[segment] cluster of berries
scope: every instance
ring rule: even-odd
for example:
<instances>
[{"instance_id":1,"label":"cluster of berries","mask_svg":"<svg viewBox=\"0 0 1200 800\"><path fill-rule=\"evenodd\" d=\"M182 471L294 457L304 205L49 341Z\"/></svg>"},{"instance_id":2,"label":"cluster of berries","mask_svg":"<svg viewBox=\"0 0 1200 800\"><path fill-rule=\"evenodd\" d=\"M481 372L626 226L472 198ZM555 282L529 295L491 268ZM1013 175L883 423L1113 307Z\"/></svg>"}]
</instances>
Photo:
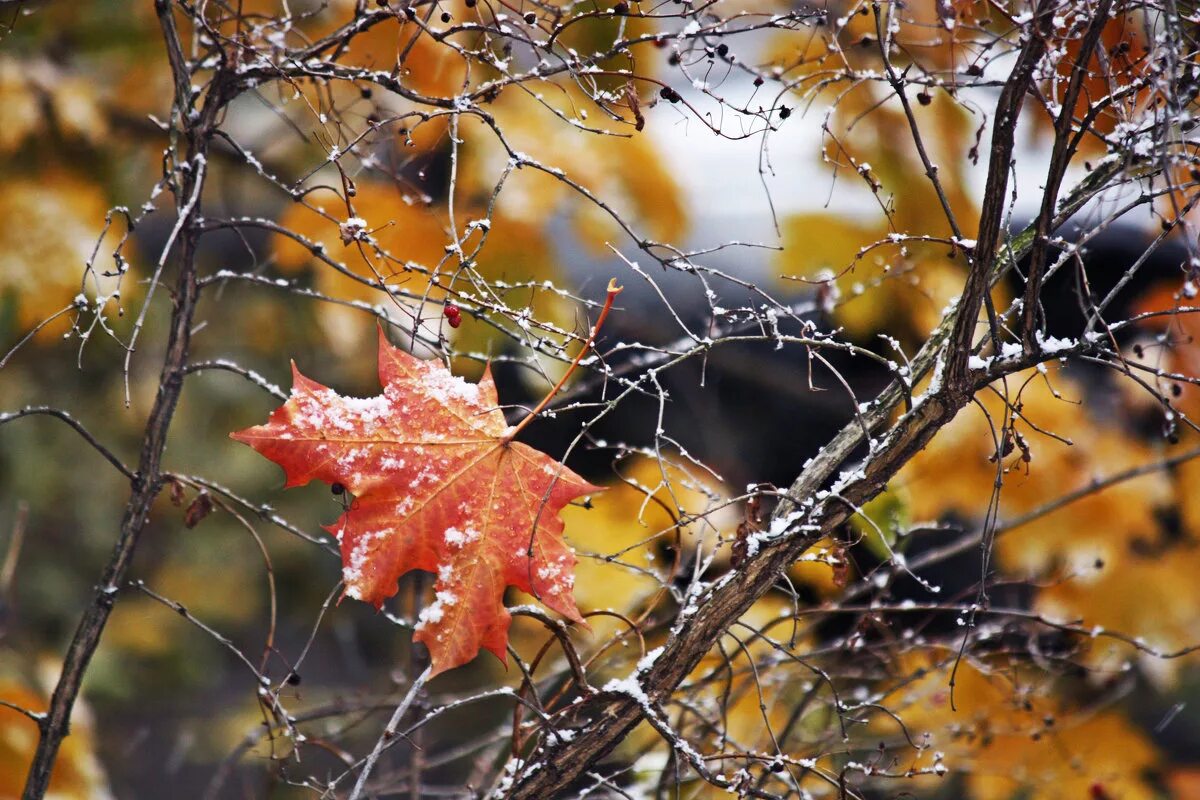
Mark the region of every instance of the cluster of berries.
<instances>
[{"instance_id":1,"label":"cluster of berries","mask_svg":"<svg viewBox=\"0 0 1200 800\"><path fill-rule=\"evenodd\" d=\"M449 325L453 328L458 328L462 321L460 308L456 305L452 304L447 304L444 308L444 315Z\"/></svg>"}]
</instances>

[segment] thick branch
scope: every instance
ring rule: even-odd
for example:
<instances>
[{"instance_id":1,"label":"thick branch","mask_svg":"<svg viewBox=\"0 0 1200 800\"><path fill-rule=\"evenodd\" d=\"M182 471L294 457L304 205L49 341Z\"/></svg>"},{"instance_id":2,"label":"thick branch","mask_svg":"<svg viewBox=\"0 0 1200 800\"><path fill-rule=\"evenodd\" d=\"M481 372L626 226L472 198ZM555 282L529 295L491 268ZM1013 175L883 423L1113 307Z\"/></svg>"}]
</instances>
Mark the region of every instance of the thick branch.
<instances>
[{"instance_id":1,"label":"thick branch","mask_svg":"<svg viewBox=\"0 0 1200 800\"><path fill-rule=\"evenodd\" d=\"M1055 137L1034 238L1022 308L1022 335L1024 352L1033 354L1037 348L1035 333L1039 300L1046 263L1049 237L1060 186L1075 150L1072 134L1074 110L1088 74L1088 64L1110 15L1113 0L1100 0L1080 47L1055 125Z\"/></svg>"},{"instance_id":2,"label":"thick branch","mask_svg":"<svg viewBox=\"0 0 1200 800\"><path fill-rule=\"evenodd\" d=\"M198 193L197 181L202 181L204 172L196 167L204 162L207 139L203 132L211 122L216 102L212 102L197 122L191 122L186 110L187 94L180 95L189 84L171 10L166 0L158 0L156 8L165 37L177 87L176 112L188 135L189 164L177 186L176 198L181 218L180 260L168 344L157 395L147 421L138 468L132 479L132 492L123 515L116 544L68 648L61 673L46 714L40 725L40 738L23 793L24 800L39 800L45 796L60 745L69 732L69 721L84 676L107 621L162 482L161 463L167 435L183 383L197 294L195 254L199 233L192 225L199 213L199 202L189 203L186 199Z\"/></svg>"},{"instance_id":3,"label":"thick branch","mask_svg":"<svg viewBox=\"0 0 1200 800\"><path fill-rule=\"evenodd\" d=\"M998 100L993 126L988 173L981 211L979 231L966 283L958 304L958 313L950 339L945 376L948 383L961 387L966 385L968 370L967 366L979 311L989 287L989 277L999 251L998 247L1002 233L1010 165L1012 160L1016 128L1021 108L1032 81L1034 70L1046 52L1046 37L1051 30L1055 4L1054 0L1042 0L1037 5L1018 58Z\"/></svg>"},{"instance_id":4,"label":"thick branch","mask_svg":"<svg viewBox=\"0 0 1200 800\"><path fill-rule=\"evenodd\" d=\"M781 503L773 521L785 530L743 565L688 604L698 610L689 615L686 609L658 659L638 679L646 698L601 694L575 705L574 713L585 724L584 732L555 750L537 753L507 797L522 800L555 796L590 766L608 754L643 717L647 705L665 701L731 625L747 611L812 544L847 519L856 509L884 489L888 481L966 404L973 393L968 362L977 319L985 295L1013 254L1000 248L1007 183L1018 115L1035 69L1045 51L1045 34L1051 24L1052 2L1040 3L1017 64L998 101L980 233L967 282L955 312L933 333L914 362L915 379L940 363L944 377L894 425L860 472L814 503L817 493L862 443L863 429L857 422L844 428L787 490L790 502ZM904 389L894 384L867 411L871 431L885 424Z\"/></svg>"}]
</instances>

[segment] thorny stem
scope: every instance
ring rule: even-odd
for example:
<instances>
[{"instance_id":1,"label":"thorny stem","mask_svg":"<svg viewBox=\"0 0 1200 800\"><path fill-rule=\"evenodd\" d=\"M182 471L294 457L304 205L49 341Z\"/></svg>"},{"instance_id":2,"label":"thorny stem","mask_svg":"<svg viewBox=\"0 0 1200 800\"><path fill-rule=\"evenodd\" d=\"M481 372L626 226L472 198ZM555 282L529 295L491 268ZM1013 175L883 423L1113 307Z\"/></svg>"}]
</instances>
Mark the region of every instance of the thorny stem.
<instances>
[{"instance_id":1,"label":"thorny stem","mask_svg":"<svg viewBox=\"0 0 1200 800\"><path fill-rule=\"evenodd\" d=\"M501 445L507 445L542 411L546 408L562 388L583 359L592 347L599 332L614 303L615 298L624 288L616 285L616 279L610 279L607 289L607 294L605 303L588 338L561 378L536 407L519 423L508 430L500 439Z\"/></svg>"}]
</instances>

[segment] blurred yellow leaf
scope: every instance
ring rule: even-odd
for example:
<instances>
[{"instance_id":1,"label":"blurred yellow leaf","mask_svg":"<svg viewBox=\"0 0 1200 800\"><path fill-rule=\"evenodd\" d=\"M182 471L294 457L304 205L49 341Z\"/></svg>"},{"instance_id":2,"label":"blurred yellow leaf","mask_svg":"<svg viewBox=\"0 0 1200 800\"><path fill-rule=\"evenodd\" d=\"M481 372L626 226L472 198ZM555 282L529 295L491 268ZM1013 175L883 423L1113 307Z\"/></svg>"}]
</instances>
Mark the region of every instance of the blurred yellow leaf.
<instances>
[{"instance_id":1,"label":"blurred yellow leaf","mask_svg":"<svg viewBox=\"0 0 1200 800\"><path fill-rule=\"evenodd\" d=\"M1015 667L1010 672L967 659L958 662L952 710L949 683L954 657L939 664L920 658L908 658L907 668L912 674L894 694L898 704L890 703L915 739L929 732L931 739L914 766L931 769L939 752L948 770L963 774L972 800L1007 800L1019 794L1032 800L1094 797L1093 787L1099 787L1110 797L1126 800L1151 800L1157 796L1144 774L1160 760L1152 744L1117 712L1095 712L1064 706L1053 696L1052 686L1029 685ZM879 726L895 728L895 722L888 720Z\"/></svg>"},{"instance_id":2,"label":"blurred yellow leaf","mask_svg":"<svg viewBox=\"0 0 1200 800\"><path fill-rule=\"evenodd\" d=\"M167 655L177 646L177 629L168 622L170 610L153 599L143 596L132 596L122 601L115 609L105 630L105 643L108 647L132 654L138 658Z\"/></svg>"},{"instance_id":3,"label":"blurred yellow leaf","mask_svg":"<svg viewBox=\"0 0 1200 800\"><path fill-rule=\"evenodd\" d=\"M0 59L0 108L4 108L4 124L0 126L0 153L6 153L16 149L26 137L38 130L42 124L42 115L39 101L24 72L22 64L14 59L6 57Z\"/></svg>"},{"instance_id":4,"label":"blurred yellow leaf","mask_svg":"<svg viewBox=\"0 0 1200 800\"><path fill-rule=\"evenodd\" d=\"M575 600L582 613L609 609L633 619L644 610L646 602L663 588L672 564L661 553L662 546L679 540L684 554L702 546L710 554L722 532L727 533L736 523L730 509L721 507L726 493L711 477L693 475L678 465L638 456L618 468L624 480L610 483L607 491L593 496L590 509L570 504L561 513L569 542L576 550L579 558L576 568ZM587 617L592 633L581 641L589 650L628 629L618 618L605 615ZM513 628L545 638L541 625L518 618ZM606 660L605 668L620 667Z\"/></svg>"},{"instance_id":5,"label":"blurred yellow leaf","mask_svg":"<svg viewBox=\"0 0 1200 800\"><path fill-rule=\"evenodd\" d=\"M90 299L97 294L96 281L100 286L100 294L115 289L115 279L84 280L84 267L96 247L107 208L103 194L97 186L62 171L53 170L33 177L16 177L5 180L0 197L0 218L6 222L0 229L0 296L11 293L16 299L18 327L27 330L72 303L74 297L84 291ZM99 265L98 273L112 264Z\"/></svg>"},{"instance_id":6,"label":"blurred yellow leaf","mask_svg":"<svg viewBox=\"0 0 1200 800\"><path fill-rule=\"evenodd\" d=\"M687 229L687 208L678 185L653 141L630 126L616 125L604 118L596 126L629 136L602 135L565 124L559 114L582 125L592 124L584 116L591 102L580 91L564 89L536 100L524 94L505 93L490 107L512 148L536 155L538 162L553 173L523 165L508 181L498 203L502 212L513 218L543 220L556 213L569 218L584 242L598 253L609 253L604 243L625 238L617 224L605 211L599 211L566 182L566 177L605 202L624 219L636 220L636 232L663 241L678 239ZM476 146L463 152L464 170L479 192L489 192L511 157L482 123L464 118L462 126Z\"/></svg>"},{"instance_id":7,"label":"blurred yellow leaf","mask_svg":"<svg viewBox=\"0 0 1200 800\"><path fill-rule=\"evenodd\" d=\"M103 771L93 752L93 726L85 703L80 699L75 705L72 716L70 734L62 743L46 795L53 800L107 800L112 797ZM26 775L37 745L38 731L35 722L15 710L0 706L0 800L15 800L21 797ZM0 699L36 713L45 712L45 699L13 679L0 679Z\"/></svg>"},{"instance_id":8,"label":"blurred yellow leaf","mask_svg":"<svg viewBox=\"0 0 1200 800\"><path fill-rule=\"evenodd\" d=\"M1060 578L1039 590L1034 608L1053 619L1080 620L1083 626L1143 637L1150 646L1169 651L1200 640L1200 622L1191 611L1200 601L1195 575L1200 571L1200 551L1192 541L1167 537L1161 525L1158 510L1177 505L1187 514L1195 514L1190 481L1198 469L1190 464L1181 468L1174 480L1164 471L1155 471L1088 493L1092 481L1153 462L1163 456L1117 425L1101 425L1076 404L1082 389L1053 366L1043 375L1033 372L1008 379L1009 388L1020 387L1021 418L1014 423L1032 460L1024 462L1019 444L1003 461L1005 472L999 498L1000 524L1031 512L1041 514L999 537L995 546L1001 564L1011 575ZM911 496L914 518L933 519L950 511L975 520L982 520L997 474L993 429L1004 417L1003 405L995 393L983 392L978 398L991 416L991 424L980 412L965 411L900 473ZM1131 656L1130 648L1101 639L1093 645L1090 659L1116 666ZM1161 678L1168 679L1179 663L1152 660ZM1045 514L1048 504L1078 492L1079 498Z\"/></svg>"},{"instance_id":9,"label":"blurred yellow leaf","mask_svg":"<svg viewBox=\"0 0 1200 800\"><path fill-rule=\"evenodd\" d=\"M447 220L397 188L363 181L352 201L354 217L348 216L343 200L335 199L320 211L297 204L285 211L279 222L319 246L341 268L333 267L314 256L310 248L283 234L275 236L275 252L281 271L292 275L311 265L315 287L325 295L342 300L377 304L406 323L410 320L377 287L381 278L388 287L404 292L408 298L428 301L421 314L429 331L439 328L463 352L487 356L496 353L502 334L494 327L467 315L457 330L442 324L442 302L455 301L467 312L474 307L493 308L505 305L514 315L527 309L533 318L569 331L576 327L576 305L545 285L558 277L556 262L543 225L495 213L487 226L466 227L483 209L463 207L457 221L463 252L471 255L483 241L469 271L459 268L459 258L446 255L454 240ZM326 303L318 306L319 319L331 339L348 335L347 346L375 326L371 317L357 310ZM348 220L359 219L371 242L346 236ZM484 365L479 360L459 359L459 374L478 374ZM511 320L501 321L516 334Z\"/></svg>"},{"instance_id":10,"label":"blurred yellow leaf","mask_svg":"<svg viewBox=\"0 0 1200 800\"><path fill-rule=\"evenodd\" d=\"M95 144L102 142L109 132L108 123L98 96L96 82L90 78L72 75L57 77L50 88L49 93L51 108L58 127L64 135L76 137Z\"/></svg>"}]
</instances>

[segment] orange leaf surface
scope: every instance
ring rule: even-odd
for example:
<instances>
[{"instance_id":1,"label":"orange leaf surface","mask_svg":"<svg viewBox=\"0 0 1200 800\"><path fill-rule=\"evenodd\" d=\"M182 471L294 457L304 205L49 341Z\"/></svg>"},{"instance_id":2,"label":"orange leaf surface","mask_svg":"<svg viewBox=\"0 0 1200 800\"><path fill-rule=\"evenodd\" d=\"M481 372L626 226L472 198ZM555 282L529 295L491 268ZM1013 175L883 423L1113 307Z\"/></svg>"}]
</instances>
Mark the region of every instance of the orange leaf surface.
<instances>
[{"instance_id":1,"label":"orange leaf surface","mask_svg":"<svg viewBox=\"0 0 1200 800\"><path fill-rule=\"evenodd\" d=\"M329 528L341 546L346 595L380 606L397 591L397 579L413 568L437 574L435 601L422 611L414 638L430 648L433 675L470 661L482 646L504 661L510 617L502 602L506 586L515 586L573 621L582 621L572 596L575 556L563 540L559 511L574 498L600 490L545 454L506 437L507 427L489 371L478 384L467 383L436 362L422 361L390 345L380 331L378 370L384 393L367 399L347 398L300 374L293 363L294 382L291 397L262 424L230 435L285 468L288 488L315 480L342 484L356 496L350 508Z\"/></svg>"}]
</instances>

